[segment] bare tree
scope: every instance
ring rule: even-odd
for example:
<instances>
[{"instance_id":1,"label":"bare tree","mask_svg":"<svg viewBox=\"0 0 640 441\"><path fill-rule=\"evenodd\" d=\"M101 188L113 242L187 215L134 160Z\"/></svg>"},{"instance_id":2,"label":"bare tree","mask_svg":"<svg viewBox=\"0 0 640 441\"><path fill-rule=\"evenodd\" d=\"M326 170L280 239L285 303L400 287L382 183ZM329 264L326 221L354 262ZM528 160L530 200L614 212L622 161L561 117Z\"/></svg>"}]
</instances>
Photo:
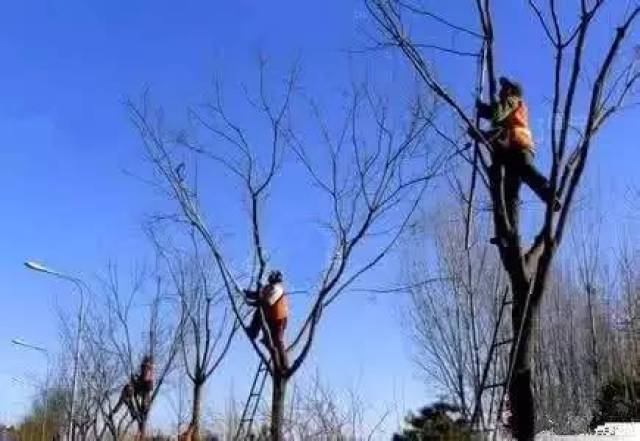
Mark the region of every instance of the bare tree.
<instances>
[{"instance_id":1,"label":"bare tree","mask_svg":"<svg viewBox=\"0 0 640 441\"><path fill-rule=\"evenodd\" d=\"M589 430L598 394L604 384L613 378L633 379L636 366L635 344L638 321L634 318L637 302L637 251L625 243L618 252L615 273L610 273L607 263L610 259L602 245L597 223L585 221L592 214L588 213L578 220L581 226L574 229L572 245L556 262L549 276L547 292L541 303L539 316L534 321L532 337L533 369L533 389L536 406L536 427L540 430L550 430L557 434L579 434ZM487 251L488 245L474 244L467 250L464 246L464 209L446 210L447 203L437 203L438 211L411 231L407 238L405 270L408 290L410 294L409 315L417 365L424 372L429 385L435 384L445 397L468 417L472 413L479 380L476 359L482 366L487 361L491 340L490 334L496 325L498 308L505 280L497 257ZM505 351L500 351L494 367L489 373L488 382L494 384L502 380L507 362ZM486 396L481 410L484 416L491 415L491 405L496 397ZM472 237L481 237L483 223L475 219ZM499 341L504 341L509 334L508 329L501 329ZM472 323L476 325L477 347L474 343ZM506 317L503 328L511 325ZM467 269L469 261L471 265L471 273ZM430 283L423 283L426 275Z\"/></svg>"},{"instance_id":2,"label":"bare tree","mask_svg":"<svg viewBox=\"0 0 640 441\"><path fill-rule=\"evenodd\" d=\"M464 206L454 204L455 211L450 209L452 205L444 202L437 204L439 211L408 233L406 252L408 263L404 264L410 301L407 314L412 324L412 338L416 351L414 358L417 365L429 380L435 383L451 402L459 408L466 419L470 419L475 403L475 396L479 386L492 342L493 331L497 324L499 307L504 293L506 280L497 260L487 245L479 244L466 248L463 240L465 233ZM476 235L481 235L482 222L476 222L474 228ZM489 381L495 382L498 370L489 371ZM503 341L507 322L501 325L499 338ZM425 234L428 229L431 233L433 247ZM425 253L435 247L435 256Z\"/></svg>"},{"instance_id":3,"label":"bare tree","mask_svg":"<svg viewBox=\"0 0 640 441\"><path fill-rule=\"evenodd\" d=\"M124 419L120 419L118 412L123 410L136 426L138 438L145 439L150 412L174 364L179 349L181 330L183 324L182 317L175 312L175 305L165 291L166 285L160 277L147 278L141 271L135 274L132 281L126 284L120 279L116 266L110 265L106 276L103 281L104 308L100 313L104 319L104 327L99 329L103 337L98 342L97 351L114 355L119 366L117 371L126 374L120 380L119 387L114 396L118 398L116 404L111 408L111 401L105 397L108 411L101 407L102 413L109 430L115 438L120 432ZM128 394L128 387L132 386L136 377L141 374L139 366L146 361L153 363L154 376L153 387L148 394ZM141 308L149 312L146 317L140 313ZM152 290L151 294L146 290Z\"/></svg>"},{"instance_id":4,"label":"bare tree","mask_svg":"<svg viewBox=\"0 0 640 441\"><path fill-rule=\"evenodd\" d=\"M315 192L326 216L322 222L332 235L331 256L324 268L318 268L319 281L311 291L311 307L288 348L290 363L277 356L273 338L267 335L266 352L250 338L254 350L267 365L272 379L271 438L276 441L282 440L286 386L305 361L310 351L320 322L326 309L359 278L374 268L388 255L410 220L441 158L435 154L430 155L424 140L431 116L420 101L413 104L400 129L394 129L389 105L364 88L354 88L342 126L335 130L327 126L318 107L312 104L313 114L319 123L320 141L311 149L306 147L306 141L294 128L291 110L298 82L298 69L294 68L286 80L279 104L271 98L266 85L265 65L261 63L256 99L248 91L249 101L266 128L264 133L250 132L233 121L224 106L220 88L216 88L214 99L205 106L191 111L192 118L213 137L216 143L213 148L180 134L176 137L164 128L161 119L156 119L144 101L139 105L129 103L130 115L140 134L146 154L164 188L179 207L179 214L173 217L195 228L210 249L236 318L243 320L242 288L259 292L268 264L268 249L262 226L267 212L266 196L274 189L274 182L280 177L285 157L293 156L311 178L310 192ZM249 252L253 263L247 271L232 268L229 248L220 240L221 232L207 222L196 180L200 175L186 153L202 160L211 160L239 182L250 209L245 223L249 225L251 246ZM208 212L208 219L215 219L216 213ZM374 136L365 135L373 127Z\"/></svg>"},{"instance_id":5,"label":"bare tree","mask_svg":"<svg viewBox=\"0 0 640 441\"><path fill-rule=\"evenodd\" d=\"M219 282L215 275L214 265L208 255L201 253L198 238L191 234L189 249L184 250L174 246L163 246L157 238L154 240L159 255L163 256L163 262L172 281L172 286L179 298L181 315L183 324L180 329L180 346L185 372L192 386L192 408L190 424L182 436L186 439L200 440L200 425L202 410L204 388L208 380L218 368L228 352L234 337L239 327L238 322L234 318Z\"/></svg>"},{"instance_id":6,"label":"bare tree","mask_svg":"<svg viewBox=\"0 0 640 441\"><path fill-rule=\"evenodd\" d=\"M640 276L637 269L638 267L639 255L638 250L629 243L623 242L619 249L617 258L618 276L618 283L620 291L619 298L619 303L618 324L622 333L622 342L625 352L632 355L631 360L637 360L640 355L637 339L637 335L640 335L640 296ZM640 370L635 362L625 366L628 373L637 376Z\"/></svg>"},{"instance_id":7,"label":"bare tree","mask_svg":"<svg viewBox=\"0 0 640 441\"><path fill-rule=\"evenodd\" d=\"M120 394L122 378L128 376L116 353L108 349L110 343L104 331L108 326L98 299L91 295L81 335L83 349L79 355L76 407L73 423L75 437L81 440L90 439L101 440L109 437L114 440L122 439L132 423L127 414L117 415L111 412ZM72 362L75 354L74 350L76 334L74 320L59 310L59 323L61 331L61 351L60 358L64 364ZM72 380L70 375L71 369L62 368L56 380L60 389L70 394ZM68 407L70 396L63 403Z\"/></svg>"},{"instance_id":8,"label":"bare tree","mask_svg":"<svg viewBox=\"0 0 640 441\"><path fill-rule=\"evenodd\" d=\"M640 76L636 64L635 54L625 50L630 34L640 15L640 7L631 2L628 9L620 8L621 20L614 28L601 54L585 50L588 40L598 38L589 32L608 5L615 9L615 3L602 0L581 0L577 6L578 22L568 25L556 1L550 1L545 8L533 0L523 1L541 25L541 32L551 48L553 88L552 92L549 148L552 154L550 187L562 202L562 209L556 214L549 203L532 246L525 246L521 241L520 227L516 223L518 207L506 207L504 195L504 178L497 163L493 146L485 139L472 115L466 113L458 100L434 74L425 47L409 33L408 21L436 19L442 25L472 39L480 47L477 52L479 58L484 59L485 84L492 104L496 102L496 72L498 64L494 44L498 35L495 31L490 0L476 0L480 31L456 25L416 2L396 0L366 0L366 6L385 38L383 46L396 48L404 55L427 89L433 92L451 111L461 124L481 139L479 147L466 155L476 171L486 185L492 202L495 233L499 244L498 249L503 266L509 277L513 294L513 334L518 339L512 350L512 363L507 381L509 386L508 395L513 414L513 432L518 440L532 440L534 435L535 410L531 378L532 374L531 355L533 320L538 313L553 259L562 240L572 204L598 131L621 109ZM577 103L584 98L587 102L586 118L582 121L576 117L584 115ZM592 77L585 67L588 61L598 66ZM508 212L516 214L510 220Z\"/></svg>"},{"instance_id":9,"label":"bare tree","mask_svg":"<svg viewBox=\"0 0 640 441\"><path fill-rule=\"evenodd\" d=\"M601 244L601 219L590 221L585 219L581 221L582 231L575 231L572 235L575 252L574 253L578 261L577 266L579 285L586 296L590 346L589 364L591 368L591 383L593 387L593 400L601 383L603 372L602 360L598 353L604 349L599 343L598 311L599 307L598 302L601 292L605 289L603 281L603 252Z\"/></svg>"},{"instance_id":10,"label":"bare tree","mask_svg":"<svg viewBox=\"0 0 640 441\"><path fill-rule=\"evenodd\" d=\"M358 386L339 390L330 386L317 371L302 378L298 377L291 387L285 409L287 417L284 429L286 439L307 440L322 440L353 441L379 439L384 433L384 426L390 414L389 410L376 408L364 399ZM233 405L227 407L213 420L212 433L218 435L220 439L233 439L236 435L240 409ZM270 440L268 425L263 424L268 421L269 412L261 407L253 433L246 437L258 440Z\"/></svg>"},{"instance_id":11,"label":"bare tree","mask_svg":"<svg viewBox=\"0 0 640 441\"><path fill-rule=\"evenodd\" d=\"M286 432L293 439L307 440L328 439L342 441L370 440L375 436L381 436L381 427L389 416L389 411L383 412L367 424L366 417L369 409L357 390L353 388L340 393L327 385L317 371L310 376L310 380L307 385L300 387L295 387L289 405L289 412L292 416L288 421Z\"/></svg>"},{"instance_id":12,"label":"bare tree","mask_svg":"<svg viewBox=\"0 0 640 441\"><path fill-rule=\"evenodd\" d=\"M117 413L113 410L120 397L123 379L128 377L128 372L117 353L111 350L112 344L104 330L108 328L108 317L103 316L101 308L91 308L86 321L86 325L83 334L83 352L81 358L81 389L88 394L92 410L91 414L94 421L93 428L93 439L98 440L106 439L118 440L123 438L130 428L133 422L129 417L128 413Z\"/></svg>"}]
</instances>

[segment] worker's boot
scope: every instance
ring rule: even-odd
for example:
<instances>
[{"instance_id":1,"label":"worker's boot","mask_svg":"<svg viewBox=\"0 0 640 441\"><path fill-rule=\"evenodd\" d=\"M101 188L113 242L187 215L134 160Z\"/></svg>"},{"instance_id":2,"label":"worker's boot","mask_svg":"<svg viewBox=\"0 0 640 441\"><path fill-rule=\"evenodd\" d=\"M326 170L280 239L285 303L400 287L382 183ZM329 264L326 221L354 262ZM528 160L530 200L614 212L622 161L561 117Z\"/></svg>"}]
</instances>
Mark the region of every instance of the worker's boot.
<instances>
[{"instance_id":1,"label":"worker's boot","mask_svg":"<svg viewBox=\"0 0 640 441\"><path fill-rule=\"evenodd\" d=\"M259 302L257 301L259 300L257 291L247 290L242 290L245 295L245 299L246 303L250 306L258 306Z\"/></svg>"},{"instance_id":2,"label":"worker's boot","mask_svg":"<svg viewBox=\"0 0 640 441\"><path fill-rule=\"evenodd\" d=\"M506 242L498 237L491 237L489 241L491 245L502 246L502 247L506 246Z\"/></svg>"},{"instance_id":3,"label":"worker's boot","mask_svg":"<svg viewBox=\"0 0 640 441\"><path fill-rule=\"evenodd\" d=\"M505 248L508 246L508 239L510 238L505 238L497 236L495 236L491 238L490 237L489 242L494 245ZM514 239L518 239L516 238L514 237Z\"/></svg>"},{"instance_id":4,"label":"worker's boot","mask_svg":"<svg viewBox=\"0 0 640 441\"><path fill-rule=\"evenodd\" d=\"M257 307L253 314L253 316L249 326L248 326L246 331L248 336L251 340L255 340L260 332L261 328L261 312Z\"/></svg>"}]
</instances>

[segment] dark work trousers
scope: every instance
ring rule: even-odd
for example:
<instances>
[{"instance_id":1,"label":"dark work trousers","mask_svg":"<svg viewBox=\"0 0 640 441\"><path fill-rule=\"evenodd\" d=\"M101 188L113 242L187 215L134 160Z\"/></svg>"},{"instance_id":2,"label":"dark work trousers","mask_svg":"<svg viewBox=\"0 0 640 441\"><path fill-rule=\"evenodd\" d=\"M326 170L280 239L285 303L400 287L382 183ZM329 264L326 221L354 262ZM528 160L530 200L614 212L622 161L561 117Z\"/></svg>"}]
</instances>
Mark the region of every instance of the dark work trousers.
<instances>
[{"instance_id":1,"label":"dark work trousers","mask_svg":"<svg viewBox=\"0 0 640 441\"><path fill-rule=\"evenodd\" d=\"M494 172L500 172L500 167L504 167L504 195L507 214L509 221L512 226L517 227L519 223L517 206L519 202L519 193L522 182L526 183L539 198L546 203L553 199L552 193L549 182L535 167L533 163L534 159L532 152L529 150L516 147L508 147L496 155L494 166Z\"/></svg>"},{"instance_id":2,"label":"dark work trousers","mask_svg":"<svg viewBox=\"0 0 640 441\"><path fill-rule=\"evenodd\" d=\"M287 324L287 319L275 320L275 321L267 319L265 314L266 321L276 350L282 361L284 366L287 366L286 349L284 343L284 334ZM256 307L255 311L248 329L249 338L256 339L261 331L261 314L260 307Z\"/></svg>"},{"instance_id":3,"label":"dark work trousers","mask_svg":"<svg viewBox=\"0 0 640 441\"><path fill-rule=\"evenodd\" d=\"M256 339L261 329L261 309L258 305L255 309L252 319L248 328L248 334L251 339Z\"/></svg>"}]
</instances>

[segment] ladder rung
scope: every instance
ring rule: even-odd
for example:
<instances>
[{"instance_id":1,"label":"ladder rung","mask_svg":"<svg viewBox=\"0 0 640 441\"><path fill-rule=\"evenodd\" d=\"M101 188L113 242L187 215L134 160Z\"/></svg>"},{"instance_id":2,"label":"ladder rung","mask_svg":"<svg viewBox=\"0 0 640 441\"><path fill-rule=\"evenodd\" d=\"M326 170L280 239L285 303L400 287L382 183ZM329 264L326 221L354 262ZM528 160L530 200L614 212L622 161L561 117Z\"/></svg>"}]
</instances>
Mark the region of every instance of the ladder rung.
<instances>
[{"instance_id":1,"label":"ladder rung","mask_svg":"<svg viewBox=\"0 0 640 441\"><path fill-rule=\"evenodd\" d=\"M504 345L512 343L514 340L515 339L512 338L508 339L498 342L494 344L494 347L498 347Z\"/></svg>"},{"instance_id":2,"label":"ladder rung","mask_svg":"<svg viewBox=\"0 0 640 441\"><path fill-rule=\"evenodd\" d=\"M245 403L245 405L238 427L234 441L240 440L242 434L250 429L253 423L264 385L267 377L268 365L261 361L259 365L253 381L249 395Z\"/></svg>"},{"instance_id":3,"label":"ladder rung","mask_svg":"<svg viewBox=\"0 0 640 441\"><path fill-rule=\"evenodd\" d=\"M506 300L504 303L504 305L509 305L513 304L513 300Z\"/></svg>"},{"instance_id":4,"label":"ladder rung","mask_svg":"<svg viewBox=\"0 0 640 441\"><path fill-rule=\"evenodd\" d=\"M495 383L484 386L484 389L492 389L500 387L503 387L507 384L503 382L501 383Z\"/></svg>"}]
</instances>

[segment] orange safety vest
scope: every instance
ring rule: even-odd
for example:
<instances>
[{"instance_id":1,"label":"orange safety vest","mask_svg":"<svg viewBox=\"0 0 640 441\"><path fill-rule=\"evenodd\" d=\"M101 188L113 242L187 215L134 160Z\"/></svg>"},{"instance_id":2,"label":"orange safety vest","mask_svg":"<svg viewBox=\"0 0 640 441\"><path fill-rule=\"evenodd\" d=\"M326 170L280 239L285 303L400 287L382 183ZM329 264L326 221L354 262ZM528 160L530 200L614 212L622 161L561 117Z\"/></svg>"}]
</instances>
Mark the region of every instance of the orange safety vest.
<instances>
[{"instance_id":1,"label":"orange safety vest","mask_svg":"<svg viewBox=\"0 0 640 441\"><path fill-rule=\"evenodd\" d=\"M270 320L276 321L286 319L288 316L288 302L287 297L285 292L276 303L268 307L267 313Z\"/></svg>"},{"instance_id":2,"label":"orange safety vest","mask_svg":"<svg viewBox=\"0 0 640 441\"><path fill-rule=\"evenodd\" d=\"M532 135L532 133L529 127L528 110L525 104L521 99L519 102L515 110L508 115L503 122L503 126L506 131L507 139L509 145L522 149L533 150L534 146Z\"/></svg>"},{"instance_id":3,"label":"orange safety vest","mask_svg":"<svg viewBox=\"0 0 640 441\"><path fill-rule=\"evenodd\" d=\"M267 317L270 321L276 321L286 319L288 316L288 301L286 292L283 292L279 299L274 303L270 305L267 303L265 310ZM271 287L267 286L263 289L265 290L263 294L264 298L268 298L270 292L268 291Z\"/></svg>"}]
</instances>

